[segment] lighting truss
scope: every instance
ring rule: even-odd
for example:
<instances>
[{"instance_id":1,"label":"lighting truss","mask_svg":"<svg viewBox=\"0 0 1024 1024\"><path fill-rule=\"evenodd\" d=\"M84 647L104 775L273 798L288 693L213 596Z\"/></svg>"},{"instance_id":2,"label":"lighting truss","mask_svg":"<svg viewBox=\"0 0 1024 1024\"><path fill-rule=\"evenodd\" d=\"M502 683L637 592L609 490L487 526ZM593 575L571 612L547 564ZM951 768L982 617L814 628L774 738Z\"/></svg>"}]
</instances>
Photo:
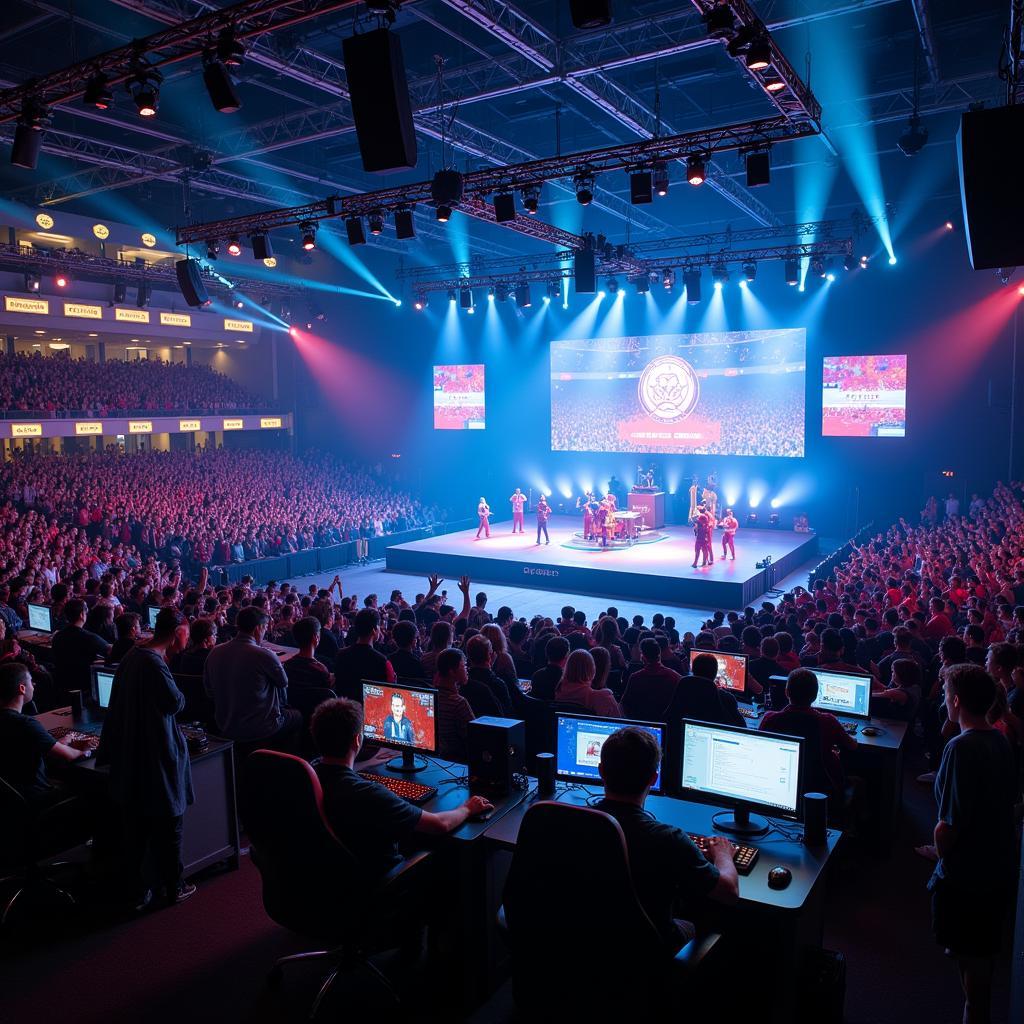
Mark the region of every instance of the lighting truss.
<instances>
[{"instance_id":1,"label":"lighting truss","mask_svg":"<svg viewBox=\"0 0 1024 1024\"><path fill-rule=\"evenodd\" d=\"M746 122L586 151L568 156L548 157L509 166L486 168L470 172L463 176L464 197L460 209L492 221L493 209L482 199L498 191L513 190L590 171L595 174L626 170L640 165L677 160L693 152L711 153L726 152L812 136L819 133L818 125L807 120L795 121L781 115ZM430 180L352 196L334 196L317 203L176 228L178 245L299 224L303 220L366 215L376 209L391 210L398 206L432 202ZM557 244L566 233L531 218L519 217L508 225ZM583 240L572 235L571 248L583 248ZM521 220L532 227L529 231L519 225Z\"/></svg>"},{"instance_id":2,"label":"lighting truss","mask_svg":"<svg viewBox=\"0 0 1024 1024\"><path fill-rule=\"evenodd\" d=\"M48 106L68 102L81 96L88 81L100 72L106 76L108 88L122 83L131 77L140 54L150 54L150 66L158 68L200 56L222 29L232 27L236 39L241 40L305 22L310 19L358 5L358 0L245 0L232 6L210 11L120 47L0 92L0 122L11 120L18 116L25 101L33 98Z\"/></svg>"}]
</instances>

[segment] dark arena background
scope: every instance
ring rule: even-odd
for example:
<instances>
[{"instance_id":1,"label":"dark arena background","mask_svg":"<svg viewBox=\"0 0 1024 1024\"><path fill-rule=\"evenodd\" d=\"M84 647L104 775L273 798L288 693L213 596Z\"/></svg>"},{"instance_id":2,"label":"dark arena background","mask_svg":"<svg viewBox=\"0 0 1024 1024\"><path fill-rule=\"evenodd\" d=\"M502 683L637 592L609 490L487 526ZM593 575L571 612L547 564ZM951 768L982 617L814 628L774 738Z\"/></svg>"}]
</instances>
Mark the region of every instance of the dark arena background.
<instances>
[{"instance_id":1,"label":"dark arena background","mask_svg":"<svg viewBox=\"0 0 1024 1024\"><path fill-rule=\"evenodd\" d=\"M1024 111L1022 0L9 0L0 14L0 966L3 1020L150 1021L271 1022L348 1017L483 1022L650 1016L831 1024L1024 1021L1024 772L1024 200L1020 180Z\"/></svg>"}]
</instances>

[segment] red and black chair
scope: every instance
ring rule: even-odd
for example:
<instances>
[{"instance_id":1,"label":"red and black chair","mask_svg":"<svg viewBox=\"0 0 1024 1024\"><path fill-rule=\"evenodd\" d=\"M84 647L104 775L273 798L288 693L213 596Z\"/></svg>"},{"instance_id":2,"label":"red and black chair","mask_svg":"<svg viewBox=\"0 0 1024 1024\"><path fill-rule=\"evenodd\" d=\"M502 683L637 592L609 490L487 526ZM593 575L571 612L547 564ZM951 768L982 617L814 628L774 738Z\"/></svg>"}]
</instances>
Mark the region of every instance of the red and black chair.
<instances>
[{"instance_id":1,"label":"red and black chair","mask_svg":"<svg viewBox=\"0 0 1024 1024\"><path fill-rule=\"evenodd\" d=\"M336 837L325 815L320 781L310 764L297 756L273 751L256 750L245 761L241 803L241 818L250 841L252 859L261 874L263 906L272 920L287 929L320 944L320 949L279 958L268 977L272 985L280 981L285 963L324 959L330 968L309 1011L312 1019L339 976L360 967L375 977L397 1004L399 997L387 977L370 961L371 954L401 947L421 921L410 921L410 908L418 903L412 893L424 881L427 853L415 853L378 880L368 880L349 849Z\"/></svg>"}]
</instances>

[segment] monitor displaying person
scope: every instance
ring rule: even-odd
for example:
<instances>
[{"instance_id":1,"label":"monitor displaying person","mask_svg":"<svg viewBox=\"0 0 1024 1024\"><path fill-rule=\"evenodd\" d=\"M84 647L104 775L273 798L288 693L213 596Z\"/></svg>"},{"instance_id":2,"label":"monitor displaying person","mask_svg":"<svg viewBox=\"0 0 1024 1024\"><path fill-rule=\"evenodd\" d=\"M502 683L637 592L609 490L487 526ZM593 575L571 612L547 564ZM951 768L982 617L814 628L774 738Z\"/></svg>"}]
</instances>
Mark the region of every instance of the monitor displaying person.
<instances>
[{"instance_id":1,"label":"monitor displaying person","mask_svg":"<svg viewBox=\"0 0 1024 1024\"><path fill-rule=\"evenodd\" d=\"M695 649L690 652L691 663L696 656L703 654L709 654L714 656L718 664L718 670L714 681L716 686L734 693L743 694L746 688L747 656L742 654L713 651L706 651Z\"/></svg>"},{"instance_id":2,"label":"monitor displaying person","mask_svg":"<svg viewBox=\"0 0 1024 1024\"><path fill-rule=\"evenodd\" d=\"M432 754L436 748L436 691L426 688L364 680L362 685L364 712L364 740L402 749L408 748Z\"/></svg>"},{"instance_id":3,"label":"monitor displaying person","mask_svg":"<svg viewBox=\"0 0 1024 1024\"><path fill-rule=\"evenodd\" d=\"M619 719L605 719L589 716L562 714L557 718L556 777L563 780L601 787L603 783L599 770L601 750L606 739L624 726L637 726L651 733L663 749L664 744L663 727L658 724ZM652 792L660 792L661 771L659 766L658 776L652 788Z\"/></svg>"}]
</instances>

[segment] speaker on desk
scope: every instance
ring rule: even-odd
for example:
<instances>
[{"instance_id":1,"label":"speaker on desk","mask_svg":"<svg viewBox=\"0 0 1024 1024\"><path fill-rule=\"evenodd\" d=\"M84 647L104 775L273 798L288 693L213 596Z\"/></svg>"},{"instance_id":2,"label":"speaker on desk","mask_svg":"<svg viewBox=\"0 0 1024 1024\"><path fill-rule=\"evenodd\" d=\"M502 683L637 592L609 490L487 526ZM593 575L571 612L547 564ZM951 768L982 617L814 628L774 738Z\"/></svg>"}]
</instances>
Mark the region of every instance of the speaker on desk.
<instances>
[{"instance_id":1,"label":"speaker on desk","mask_svg":"<svg viewBox=\"0 0 1024 1024\"><path fill-rule=\"evenodd\" d=\"M804 794L803 800L804 822L804 844L809 847L821 847L826 845L827 835L828 798L826 794L818 792L809 792Z\"/></svg>"},{"instance_id":2,"label":"speaker on desk","mask_svg":"<svg viewBox=\"0 0 1024 1024\"><path fill-rule=\"evenodd\" d=\"M540 752L535 757L537 784L537 799L553 799L556 791L556 761L554 753Z\"/></svg>"},{"instance_id":3,"label":"speaker on desk","mask_svg":"<svg viewBox=\"0 0 1024 1024\"><path fill-rule=\"evenodd\" d=\"M975 270L1024 265L1024 200L1014 162L1009 155L1014 144L1024 136L1024 106L1008 106L999 108L974 110L963 113L957 137L957 148L964 219L970 263Z\"/></svg>"},{"instance_id":4,"label":"speaker on desk","mask_svg":"<svg viewBox=\"0 0 1024 1024\"><path fill-rule=\"evenodd\" d=\"M417 161L417 143L399 36L384 28L346 38L343 42L343 54L353 118L364 169L369 172L382 172L415 168Z\"/></svg>"},{"instance_id":5,"label":"speaker on desk","mask_svg":"<svg viewBox=\"0 0 1024 1024\"><path fill-rule=\"evenodd\" d=\"M507 796L513 788L513 775L525 772L525 723L519 720L485 716L471 721L467 729L469 787L472 793L493 797Z\"/></svg>"}]
</instances>

